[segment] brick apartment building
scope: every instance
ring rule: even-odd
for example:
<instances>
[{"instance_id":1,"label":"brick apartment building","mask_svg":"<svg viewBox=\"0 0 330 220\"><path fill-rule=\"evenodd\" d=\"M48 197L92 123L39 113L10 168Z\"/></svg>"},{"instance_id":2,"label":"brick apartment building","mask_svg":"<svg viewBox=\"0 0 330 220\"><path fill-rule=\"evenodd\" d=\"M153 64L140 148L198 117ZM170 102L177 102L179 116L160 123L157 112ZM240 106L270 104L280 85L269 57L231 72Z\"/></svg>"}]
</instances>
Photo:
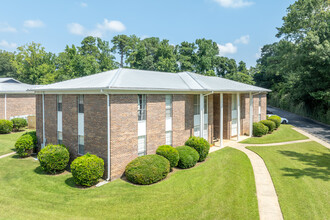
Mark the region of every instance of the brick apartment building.
<instances>
[{"instance_id":1,"label":"brick apartment building","mask_svg":"<svg viewBox=\"0 0 330 220\"><path fill-rule=\"evenodd\" d=\"M37 135L42 147L50 143L55 144L60 143L67 146L73 158L88 152L95 154L104 159L106 168L105 176L109 179L118 178L123 174L125 167L130 161L140 155L154 154L158 146L166 144L174 146L181 146L192 135L205 137L211 143L218 139L222 145L222 140L243 135L250 135L252 130L252 122L266 119L266 94L269 90L217 77L210 77L188 72L173 73L126 69L118 69L97 74L48 85L34 89L36 96Z\"/></svg>"},{"instance_id":2,"label":"brick apartment building","mask_svg":"<svg viewBox=\"0 0 330 220\"><path fill-rule=\"evenodd\" d=\"M0 78L0 119L6 119L8 120L14 117L25 117L29 115L36 115L36 110L35 106L36 102L36 98L35 94L31 91L26 91L35 87L35 86L27 84L22 83L12 78Z\"/></svg>"}]
</instances>

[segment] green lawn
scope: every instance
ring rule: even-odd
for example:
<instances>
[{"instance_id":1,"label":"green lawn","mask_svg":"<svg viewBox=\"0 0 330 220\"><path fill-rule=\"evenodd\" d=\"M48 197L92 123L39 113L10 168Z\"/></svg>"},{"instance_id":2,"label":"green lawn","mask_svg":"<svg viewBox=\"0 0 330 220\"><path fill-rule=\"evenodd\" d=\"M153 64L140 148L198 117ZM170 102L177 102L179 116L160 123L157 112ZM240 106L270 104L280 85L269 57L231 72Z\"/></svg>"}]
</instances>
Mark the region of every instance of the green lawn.
<instances>
[{"instance_id":1,"label":"green lawn","mask_svg":"<svg viewBox=\"0 0 330 220\"><path fill-rule=\"evenodd\" d=\"M268 134L264 136L260 137L252 137L244 140L239 143L250 144L262 144L275 143L291 141L307 139L309 138L296 131L291 128L294 126L290 125L282 124L278 129L271 134Z\"/></svg>"},{"instance_id":2,"label":"green lawn","mask_svg":"<svg viewBox=\"0 0 330 220\"><path fill-rule=\"evenodd\" d=\"M281 208L285 219L329 219L330 215L330 207L329 203L330 199L330 150L315 142L305 142L307 143L292 144L277 146L257 147L247 147L261 156L265 162L270 173L275 186Z\"/></svg>"},{"instance_id":3,"label":"green lawn","mask_svg":"<svg viewBox=\"0 0 330 220\"><path fill-rule=\"evenodd\" d=\"M167 179L156 184L148 186L139 186L130 184L122 180L117 180L97 188L81 189L75 188L72 177L70 173L55 176L45 175L41 170L38 162L32 158L19 159L14 156L0 159L0 218L7 219L45 219L50 217L54 219L140 219L259 219L254 177L252 168L249 160L245 154L232 148L225 148L209 155L207 161L196 167L186 170L178 170Z\"/></svg>"},{"instance_id":4,"label":"green lawn","mask_svg":"<svg viewBox=\"0 0 330 220\"><path fill-rule=\"evenodd\" d=\"M14 145L17 139L24 133L30 130L25 130L27 131L17 132L13 132L9 134L0 134L0 155L3 155L14 151Z\"/></svg>"}]
</instances>

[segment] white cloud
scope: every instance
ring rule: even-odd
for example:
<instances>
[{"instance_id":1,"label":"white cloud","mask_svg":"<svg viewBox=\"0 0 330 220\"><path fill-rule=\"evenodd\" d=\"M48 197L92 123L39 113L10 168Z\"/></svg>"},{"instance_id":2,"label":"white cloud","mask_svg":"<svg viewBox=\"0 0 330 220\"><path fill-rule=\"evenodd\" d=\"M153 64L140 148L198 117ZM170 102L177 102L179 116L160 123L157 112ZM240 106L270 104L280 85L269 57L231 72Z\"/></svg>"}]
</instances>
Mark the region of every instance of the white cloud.
<instances>
[{"instance_id":1,"label":"white cloud","mask_svg":"<svg viewBox=\"0 0 330 220\"><path fill-rule=\"evenodd\" d=\"M97 29L106 31L121 32L125 30L126 30L126 28L122 22L114 20L110 21L106 19L105 18L103 24L97 24Z\"/></svg>"},{"instance_id":2,"label":"white cloud","mask_svg":"<svg viewBox=\"0 0 330 220\"><path fill-rule=\"evenodd\" d=\"M16 28L12 27L6 22L0 22L0 32L17 32Z\"/></svg>"},{"instance_id":3,"label":"white cloud","mask_svg":"<svg viewBox=\"0 0 330 220\"><path fill-rule=\"evenodd\" d=\"M28 20L24 21L24 27L29 28L38 28L43 27L46 25L40 20Z\"/></svg>"},{"instance_id":4,"label":"white cloud","mask_svg":"<svg viewBox=\"0 0 330 220\"><path fill-rule=\"evenodd\" d=\"M227 8L237 8L249 6L253 4L254 4L254 2L243 0L213 0L216 2L221 6Z\"/></svg>"},{"instance_id":5,"label":"white cloud","mask_svg":"<svg viewBox=\"0 0 330 220\"><path fill-rule=\"evenodd\" d=\"M3 40L1 41L0 42L0 47L2 47L8 49L12 49L17 48L17 44L15 43L10 43L4 40Z\"/></svg>"},{"instance_id":6,"label":"white cloud","mask_svg":"<svg viewBox=\"0 0 330 220\"><path fill-rule=\"evenodd\" d=\"M218 45L219 50L220 50L219 54L220 56L224 56L228 54L235 54L237 51L237 47L231 43L227 43L223 45L219 44Z\"/></svg>"},{"instance_id":7,"label":"white cloud","mask_svg":"<svg viewBox=\"0 0 330 220\"><path fill-rule=\"evenodd\" d=\"M81 2L80 5L82 7L87 7L89 5L87 3L83 2Z\"/></svg>"},{"instance_id":8,"label":"white cloud","mask_svg":"<svg viewBox=\"0 0 330 220\"><path fill-rule=\"evenodd\" d=\"M85 28L81 25L78 23L71 23L67 25L67 27L70 33L76 35L84 35L85 33Z\"/></svg>"},{"instance_id":9,"label":"white cloud","mask_svg":"<svg viewBox=\"0 0 330 220\"><path fill-rule=\"evenodd\" d=\"M233 42L236 44L248 44L250 39L249 35L245 35L243 36L242 36L238 39L237 39Z\"/></svg>"},{"instance_id":10,"label":"white cloud","mask_svg":"<svg viewBox=\"0 0 330 220\"><path fill-rule=\"evenodd\" d=\"M261 49L263 48L259 47L258 51L255 55L255 56L257 59L261 58Z\"/></svg>"},{"instance_id":11,"label":"white cloud","mask_svg":"<svg viewBox=\"0 0 330 220\"><path fill-rule=\"evenodd\" d=\"M86 36L91 35L89 36L100 37L104 36L108 33L106 32L121 32L125 30L126 30L126 28L122 22L113 20L111 21L104 19L104 22L101 24L97 24L95 29L91 30L86 30L81 24L77 23L71 23L66 26L71 34Z\"/></svg>"}]
</instances>

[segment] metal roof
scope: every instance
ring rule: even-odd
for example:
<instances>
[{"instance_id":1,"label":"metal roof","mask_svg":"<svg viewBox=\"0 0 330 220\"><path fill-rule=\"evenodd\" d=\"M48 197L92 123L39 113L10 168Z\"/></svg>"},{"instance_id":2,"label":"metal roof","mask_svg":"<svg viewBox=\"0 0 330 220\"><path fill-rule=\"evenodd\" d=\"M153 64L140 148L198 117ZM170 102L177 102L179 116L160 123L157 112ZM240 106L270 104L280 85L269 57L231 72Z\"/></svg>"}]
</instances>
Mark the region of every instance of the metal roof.
<instances>
[{"instance_id":1,"label":"metal roof","mask_svg":"<svg viewBox=\"0 0 330 220\"><path fill-rule=\"evenodd\" d=\"M189 72L184 72L176 73L152 71L121 68L120 69L112 70L96 74L51 84L32 89L34 91L73 91L98 90L102 89L105 90L128 91L162 91L169 92L173 91L178 92L182 91L189 92L196 92L200 91L211 92L269 92L270 90L218 77L211 77Z\"/></svg>"},{"instance_id":2,"label":"metal roof","mask_svg":"<svg viewBox=\"0 0 330 220\"><path fill-rule=\"evenodd\" d=\"M0 93L32 93L32 91L28 91L36 87L35 85L26 84L12 78L0 78Z\"/></svg>"}]
</instances>

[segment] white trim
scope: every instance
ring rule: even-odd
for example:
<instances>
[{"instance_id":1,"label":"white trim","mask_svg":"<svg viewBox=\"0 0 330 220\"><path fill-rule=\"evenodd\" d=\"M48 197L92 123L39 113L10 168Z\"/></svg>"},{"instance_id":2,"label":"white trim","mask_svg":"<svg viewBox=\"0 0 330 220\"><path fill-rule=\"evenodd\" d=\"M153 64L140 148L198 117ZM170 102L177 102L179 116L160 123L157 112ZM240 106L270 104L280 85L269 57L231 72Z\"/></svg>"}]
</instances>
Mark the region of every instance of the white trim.
<instances>
[{"instance_id":1,"label":"white trim","mask_svg":"<svg viewBox=\"0 0 330 220\"><path fill-rule=\"evenodd\" d=\"M237 141L241 140L240 139L240 93L237 93Z\"/></svg>"},{"instance_id":2,"label":"white trim","mask_svg":"<svg viewBox=\"0 0 330 220\"><path fill-rule=\"evenodd\" d=\"M250 106L250 110L249 114L250 112L249 116L250 118L249 122L250 120L249 127L249 136L252 137L253 127L253 97L251 91L249 94L250 101L250 105L249 108Z\"/></svg>"},{"instance_id":3,"label":"white trim","mask_svg":"<svg viewBox=\"0 0 330 220\"><path fill-rule=\"evenodd\" d=\"M5 103L5 119L7 119L7 94L5 94L5 101L4 99Z\"/></svg>"},{"instance_id":4,"label":"white trim","mask_svg":"<svg viewBox=\"0 0 330 220\"><path fill-rule=\"evenodd\" d=\"M46 142L45 133L45 117L44 102L45 102L44 99L44 93L42 93L42 109L43 125L43 144L42 142L41 148L45 147Z\"/></svg>"},{"instance_id":5,"label":"white trim","mask_svg":"<svg viewBox=\"0 0 330 220\"><path fill-rule=\"evenodd\" d=\"M219 128L220 132L220 147L223 147L223 93L220 93L220 130Z\"/></svg>"}]
</instances>

